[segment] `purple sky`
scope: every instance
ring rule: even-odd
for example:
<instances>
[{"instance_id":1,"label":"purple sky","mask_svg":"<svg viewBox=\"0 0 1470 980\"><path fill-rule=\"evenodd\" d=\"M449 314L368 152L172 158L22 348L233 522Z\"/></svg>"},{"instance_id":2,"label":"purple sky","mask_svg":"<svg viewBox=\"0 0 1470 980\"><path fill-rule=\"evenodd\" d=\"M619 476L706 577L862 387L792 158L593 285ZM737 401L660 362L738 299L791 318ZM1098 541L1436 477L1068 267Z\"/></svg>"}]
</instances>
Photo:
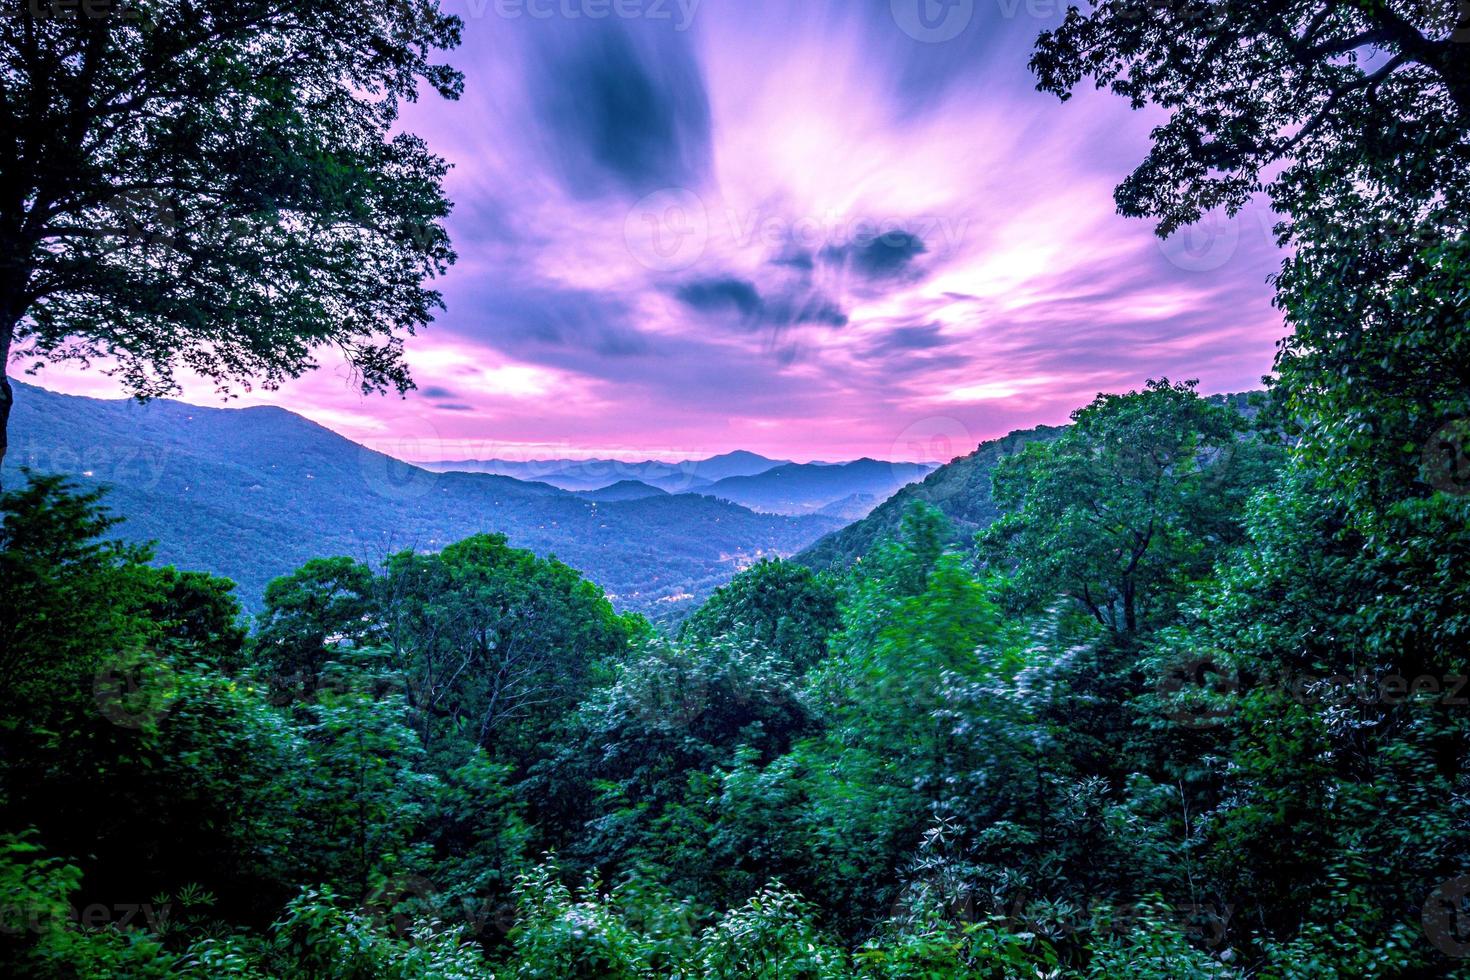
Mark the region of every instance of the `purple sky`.
<instances>
[{"instance_id":1,"label":"purple sky","mask_svg":"<svg viewBox=\"0 0 1470 980\"><path fill-rule=\"evenodd\" d=\"M406 458L609 455L682 457L744 448L782 457L947 459L1010 429L1060 421L1099 391L1134 388L1150 377L1198 378L1207 392L1257 388L1283 328L1265 279L1280 264L1264 206L1159 243L1149 224L1115 216L1111 188L1142 158L1152 117L1105 93L1085 92L1065 105L1037 92L1025 66L1035 34L1061 19L1053 0L541 0L444 0L465 22L465 44L448 59L467 75L462 102L430 101L407 108L404 122L452 162L450 228L460 261L440 284L449 309L407 348L420 390L407 398L360 398L335 363L279 392L248 395L239 404L279 403L357 439ZM121 390L101 373L49 367L34 380L59 390L116 395ZM189 383L185 398L213 405L210 385Z\"/></svg>"}]
</instances>

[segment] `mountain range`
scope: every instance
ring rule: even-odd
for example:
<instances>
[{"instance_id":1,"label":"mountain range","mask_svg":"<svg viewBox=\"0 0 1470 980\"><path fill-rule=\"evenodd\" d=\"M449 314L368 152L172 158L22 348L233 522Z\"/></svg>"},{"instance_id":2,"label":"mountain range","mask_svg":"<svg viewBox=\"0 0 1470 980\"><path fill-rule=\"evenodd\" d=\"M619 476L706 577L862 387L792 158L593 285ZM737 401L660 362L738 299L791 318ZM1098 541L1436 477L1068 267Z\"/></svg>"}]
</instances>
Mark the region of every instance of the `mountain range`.
<instances>
[{"instance_id":1,"label":"mountain range","mask_svg":"<svg viewBox=\"0 0 1470 980\"><path fill-rule=\"evenodd\" d=\"M762 513L710 496L617 484L586 494L489 473L435 472L372 451L280 407L207 408L164 399L147 404L64 395L16 382L5 478L13 487L20 467L68 475L84 488L108 486L107 505L124 520L115 533L130 540L154 540L159 561L227 576L237 582L243 605L256 610L268 581L317 556L346 555L373 562L404 548L431 550L479 532L503 532L513 545L560 558L606 589L619 609L642 612L657 620L670 619L763 556L790 555L843 523L839 518L817 514L796 517Z\"/></svg>"},{"instance_id":2,"label":"mountain range","mask_svg":"<svg viewBox=\"0 0 1470 980\"><path fill-rule=\"evenodd\" d=\"M880 461L866 458L845 463L799 463L771 459L745 450L707 458L669 463L651 460L632 462L609 459L508 461L504 459L440 461L422 464L434 472L470 472L490 474L543 483L600 500L637 499L662 494L698 494L730 501L758 512L795 516L815 513L852 521L866 515L877 503L935 469L931 464Z\"/></svg>"},{"instance_id":3,"label":"mountain range","mask_svg":"<svg viewBox=\"0 0 1470 980\"><path fill-rule=\"evenodd\" d=\"M599 490L620 482L637 482L673 493L698 490L730 477L752 476L790 462L770 459L752 452L739 450L703 459L689 459L673 463L655 460L629 461L608 458L515 460L504 459L427 461L415 464L433 472L474 472L513 477L520 480L541 482L569 491Z\"/></svg>"},{"instance_id":4,"label":"mountain range","mask_svg":"<svg viewBox=\"0 0 1470 980\"><path fill-rule=\"evenodd\" d=\"M951 546L966 547L974 533L994 521L999 515L991 494L991 476L997 463L1004 457L1017 452L1030 442L1054 440L1066 430L1062 427L1042 426L1032 429L1013 432L1004 437L982 443L975 451L935 470L923 480L903 487L873 508L865 517L829 534L798 554L795 560L819 570L848 567L882 541L897 534L905 512L917 501L934 506L948 518L952 531Z\"/></svg>"},{"instance_id":5,"label":"mountain range","mask_svg":"<svg viewBox=\"0 0 1470 980\"><path fill-rule=\"evenodd\" d=\"M158 561L231 577L247 610L258 609L267 582L318 556L347 555L373 563L402 548L431 550L479 532L503 532L513 545L559 558L602 586L620 609L641 612L658 622L672 622L743 568L765 556L789 556L816 569L846 568L895 532L913 502L929 503L949 517L956 547L999 516L991 495L991 474L999 461L1033 441L1056 439L1065 427L1041 426L982 443L975 451L940 467L863 459L846 463L790 463L743 452L678 463L556 460L516 464L492 461L435 464L443 471L394 460L281 408L213 409L163 399L148 404L65 395L13 381L16 394L4 480L12 486L21 468L64 474L84 488L107 487L107 505L124 520L117 533L128 540L155 542ZM533 466L563 463L561 482L595 484L570 490L544 481L454 467ZM1253 416L1263 396L1250 393L1210 398ZM699 489L658 486L674 477L699 481ZM642 474L607 482L614 464Z\"/></svg>"}]
</instances>

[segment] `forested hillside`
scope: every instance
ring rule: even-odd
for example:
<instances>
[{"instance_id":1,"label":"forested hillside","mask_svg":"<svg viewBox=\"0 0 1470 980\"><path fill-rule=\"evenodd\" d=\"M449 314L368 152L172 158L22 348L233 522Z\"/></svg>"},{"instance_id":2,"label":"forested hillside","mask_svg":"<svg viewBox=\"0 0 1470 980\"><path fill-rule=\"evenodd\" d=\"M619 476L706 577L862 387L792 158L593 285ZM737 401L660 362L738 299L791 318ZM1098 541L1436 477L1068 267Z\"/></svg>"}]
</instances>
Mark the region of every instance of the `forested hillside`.
<instances>
[{"instance_id":1,"label":"forested hillside","mask_svg":"<svg viewBox=\"0 0 1470 980\"><path fill-rule=\"evenodd\" d=\"M968 25L979 4L877 4L880 22L837 19L838 5L803 6L799 18L688 33L608 18L481 18L539 32L488 73L493 102L526 100L531 148L492 127L462 180L404 125L416 96L459 97L465 78L434 60L466 26L429 0L371 6L151 3L26 5L0 20L0 361L97 361L136 393L166 395L186 372L221 385L287 384L332 352L366 391L410 391L409 363L453 362L466 378L602 410L668 374L684 395L721 385L746 426L805 425L812 391L855 379L874 400L840 414L867 425L897 404L984 404L1101 376L1139 379L1079 400L1067 427L1023 430L943 468L798 561L782 558L837 522L761 515L727 502L618 487L607 502L503 476L433 473L369 452L287 412L99 403L16 386L0 382L0 801L0 975L48 980L650 980L1409 980L1470 977L1470 39L1466 5L1407 1L1097 2ZM1022 201L951 253L927 227L795 252L707 233L720 204L814 184L827 200L941 203L947 170ZM1211 377L1256 324L1193 323L1197 304L1237 304L1239 282L1214 265L1219 228L1265 204L1279 339L1265 397L1217 399L1139 363L1185 352ZM446 189L483 186L473 271L490 284L464 346L408 348L443 305L432 281L451 265ZM1108 214L1095 238L1067 237L1097 172L1133 145L1099 107L1145 109L1146 156L1114 188L1119 215L1152 221L1162 251L1135 251ZM995 61L1035 29L1024 104L959 78ZM854 76L897 81L887 101L834 98ZM1012 377L965 376L973 344L997 349ZM542 250L561 227L604 230L596 249ZM1097 151L1084 168L1023 173L1014 160L1053 162L1082 146ZM596 275L542 291L520 280L590 267ZM781 28L821 35L763 63ZM1135 289L1116 261L1172 268ZM1071 277L1026 277L1078 247ZM732 104L754 102L763 126L729 126ZM1205 255L1175 236L1214 218ZM1035 113L1030 83L1073 108ZM984 116L940 111L978 100Z\"/></svg>"},{"instance_id":2,"label":"forested hillside","mask_svg":"<svg viewBox=\"0 0 1470 980\"><path fill-rule=\"evenodd\" d=\"M951 535L947 543L956 547L966 546L975 533L994 522L1002 511L992 496L992 477L1002 459L1019 452L1031 443L1055 440L1065 431L1062 427L1041 426L982 443L975 451L939 467L921 481L903 487L875 507L866 516L822 538L798 554L795 560L818 570L845 568L872 551L881 542L895 537L906 513L918 502L933 507L945 516ZM1263 392L1209 396L1211 403L1228 406L1248 420L1257 417L1268 401Z\"/></svg>"},{"instance_id":3,"label":"forested hillside","mask_svg":"<svg viewBox=\"0 0 1470 980\"><path fill-rule=\"evenodd\" d=\"M974 533L994 521L999 512L991 496L991 477L999 461L1034 441L1047 441L1058 437L1062 429L1044 426L984 442L971 453L942 466L917 483L904 486L860 520L828 534L798 554L794 559L815 569L845 568L874 549L880 542L896 537L905 514L918 502L937 508L946 518L951 532L947 545L957 546L967 542Z\"/></svg>"},{"instance_id":4,"label":"forested hillside","mask_svg":"<svg viewBox=\"0 0 1470 980\"><path fill-rule=\"evenodd\" d=\"M7 802L0 870L17 924L0 941L10 971L35 976L546 977L1305 977L1426 975L1458 954L1456 875L1466 859L1462 796L1470 723L1462 699L1467 578L1435 571L1470 538L1464 494L1422 494L1404 517L1437 531L1430 564L1352 531L1269 419L1261 424L1162 381L1079 410L1071 427L1005 456L990 474L999 519L967 544L939 510L918 502L852 572L820 575L795 562L761 562L721 589L669 639L613 606L574 570L481 534L431 553L400 550L375 569L346 557L315 559L272 583L247 636L228 580L148 566L146 550L106 543L117 531L98 498L42 476L5 493L0 615L7 661L0 685L0 788Z\"/></svg>"},{"instance_id":5,"label":"forested hillside","mask_svg":"<svg viewBox=\"0 0 1470 980\"><path fill-rule=\"evenodd\" d=\"M128 519L119 532L133 542L156 541L158 560L227 576L238 584L238 595L248 610L258 609L268 581L316 556L345 555L374 564L403 547L431 551L477 532L504 532L512 543L543 555L554 554L607 587L618 607L663 619L677 614L761 556L790 554L840 523L824 515L797 518L766 515L704 496L618 491L582 496L539 483L470 473L431 473L362 447L287 411L273 408L217 409L160 400L145 406L58 394L17 383L13 448L5 460L7 479L14 480L21 467L68 475L85 487L109 486L109 507Z\"/></svg>"},{"instance_id":6,"label":"forested hillside","mask_svg":"<svg viewBox=\"0 0 1470 980\"><path fill-rule=\"evenodd\" d=\"M844 514L859 509L862 500L882 501L930 471L930 464L861 459L846 463L826 464L787 464L775 467L756 475L726 477L696 492L735 502L761 512L790 514L831 513L825 509L836 505Z\"/></svg>"},{"instance_id":7,"label":"forested hillside","mask_svg":"<svg viewBox=\"0 0 1470 980\"><path fill-rule=\"evenodd\" d=\"M418 464L426 469L437 472L473 472L507 476L523 480L546 483L564 489L576 491L598 490L620 482L637 481L672 492L697 491L727 477L754 475L789 462L771 459L746 451L736 451L705 458L668 462L652 460L630 461L607 458L574 459L429 461Z\"/></svg>"}]
</instances>

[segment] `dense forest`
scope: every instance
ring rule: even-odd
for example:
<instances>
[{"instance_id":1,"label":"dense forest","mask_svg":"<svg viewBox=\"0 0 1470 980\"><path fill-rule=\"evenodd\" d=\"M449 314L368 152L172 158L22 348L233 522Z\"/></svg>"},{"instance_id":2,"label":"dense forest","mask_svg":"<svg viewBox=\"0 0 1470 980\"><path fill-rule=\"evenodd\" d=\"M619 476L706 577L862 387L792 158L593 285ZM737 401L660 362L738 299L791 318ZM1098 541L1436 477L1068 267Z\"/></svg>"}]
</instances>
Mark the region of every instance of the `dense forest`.
<instances>
[{"instance_id":1,"label":"dense forest","mask_svg":"<svg viewBox=\"0 0 1470 980\"><path fill-rule=\"evenodd\" d=\"M5 494L0 634L3 638L4 960L16 976L532 977L972 977L1393 976L1442 968L1464 952L1465 760L1470 721L1465 658L1452 652L1466 625L1466 497L1454 494L1464 469L1436 470L1380 519L1417 528L1413 537L1360 526L1292 444L1279 411L1246 416L1163 380L1086 406L1062 436L1004 458L992 478L1003 516L959 550L941 512L916 503L895 535L840 575L775 560L751 567L668 635L613 609L597 587L566 567L480 534L432 554L403 551L376 570L349 558L321 558L274 582L248 632L228 580L148 565L145 549L113 542L104 499L40 474Z\"/></svg>"},{"instance_id":2,"label":"dense forest","mask_svg":"<svg viewBox=\"0 0 1470 980\"><path fill-rule=\"evenodd\" d=\"M1268 197L1283 258L1272 284L1285 331L1259 412L1210 401L1178 377L1092 400L1063 432L997 459L965 534L920 498L822 571L787 560L756 563L671 629L617 610L598 586L565 564L514 547L492 527L437 549L398 550L379 563L323 554L267 585L259 613L244 618L232 582L198 570L156 566L108 512L106 493L39 470L5 482L0 518L0 974L29 977L534 978L1280 978L1470 976L1470 179L1470 22L1462 6L1393 0L1099 1L1039 36L1030 63L1041 89L1064 99L1087 82L1158 113L1146 159L1116 189L1118 211L1157 222L1160 235ZM163 1L91 14L37 4L1 21L0 109L18 152L0 155L0 355L108 359L141 395L168 393L180 365L221 383L299 377L322 344L343 348L365 392L410 388L403 343L441 301L425 284L451 263L441 160L395 125L399 100L458 93L463 79L433 59L462 26L426 0L356 10L255 0L219 5ZM137 193L170 189L165 246ZM0 437L13 400L0 384Z\"/></svg>"}]
</instances>

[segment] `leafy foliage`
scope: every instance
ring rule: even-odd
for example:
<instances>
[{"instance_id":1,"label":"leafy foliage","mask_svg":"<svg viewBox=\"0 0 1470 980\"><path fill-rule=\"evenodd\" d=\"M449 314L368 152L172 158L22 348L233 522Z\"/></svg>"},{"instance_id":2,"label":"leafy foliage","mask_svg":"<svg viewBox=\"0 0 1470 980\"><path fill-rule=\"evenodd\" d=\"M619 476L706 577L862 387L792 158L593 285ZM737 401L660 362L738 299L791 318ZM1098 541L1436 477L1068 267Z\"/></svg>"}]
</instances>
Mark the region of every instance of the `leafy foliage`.
<instances>
[{"instance_id":1,"label":"leafy foliage","mask_svg":"<svg viewBox=\"0 0 1470 980\"><path fill-rule=\"evenodd\" d=\"M570 568L479 534L432 553L401 551L376 571L349 559L317 559L271 587L258 633L243 640L227 582L148 565L149 550L105 540L115 527L96 496L45 476L0 497L0 885L8 896L0 969L35 977L823 977L1375 978L1465 975L1470 751L1470 497L1442 471L1410 465L1414 439L1428 421L1464 412L1461 238L1466 51L1448 45L1449 14L1413 3L1174 4L1139 19L1122 0L1104 0L1042 37L1034 63L1045 87L1065 93L1085 75L1171 112L1149 159L1118 193L1125 212L1158 216L1165 232L1215 206L1239 207L1270 166L1283 165L1269 188L1295 250L1277 284L1296 329L1261 427L1168 381L1098 399L1042 444L989 447L987 492L962 505L878 509L849 571L829 578L777 561L750 568L670 638L627 616ZM1348 243L1348 229L1406 216L1433 226L1426 240ZM901 502L979 479L978 456L915 487ZM1005 514L968 550L966 520Z\"/></svg>"},{"instance_id":2,"label":"leafy foliage","mask_svg":"<svg viewBox=\"0 0 1470 980\"><path fill-rule=\"evenodd\" d=\"M124 381L142 397L175 391L174 370L179 364L224 386L260 380L271 386L313 368L316 347L335 346L358 373L364 392L412 387L401 357L402 338L430 320L440 300L423 282L445 270L454 257L440 221L450 208L439 187L448 167L411 133L394 133L400 102L417 98L421 86L453 99L462 85L457 73L432 61L435 51L457 45L461 25L430 0L413 0L345 19L319 8L259 0L219 7L167 0L86 6L23 5L0 22L0 47L7 69L0 110L17 148L0 162L0 184L7 188L0 218L0 245L8 259L0 283L0 363L15 354L49 360L113 358ZM10 386L0 389L0 434L11 406Z\"/></svg>"},{"instance_id":3,"label":"leafy foliage","mask_svg":"<svg viewBox=\"0 0 1470 980\"><path fill-rule=\"evenodd\" d=\"M1011 588L1023 607L1037 608L1063 593L1109 630L1131 633L1166 622L1187 586L1208 575L1217 556L1242 540L1240 517L1244 499L1270 475L1273 453L1262 441L1239 439L1245 420L1231 409L1211 404L1195 395L1193 382L1174 385L1159 380L1135 395L1104 395L1073 414L1074 426L1055 442L1030 445L1024 453L1005 459L995 472L996 498L1007 514L981 534L981 551L993 562L1008 562L1016 569Z\"/></svg>"}]
</instances>

